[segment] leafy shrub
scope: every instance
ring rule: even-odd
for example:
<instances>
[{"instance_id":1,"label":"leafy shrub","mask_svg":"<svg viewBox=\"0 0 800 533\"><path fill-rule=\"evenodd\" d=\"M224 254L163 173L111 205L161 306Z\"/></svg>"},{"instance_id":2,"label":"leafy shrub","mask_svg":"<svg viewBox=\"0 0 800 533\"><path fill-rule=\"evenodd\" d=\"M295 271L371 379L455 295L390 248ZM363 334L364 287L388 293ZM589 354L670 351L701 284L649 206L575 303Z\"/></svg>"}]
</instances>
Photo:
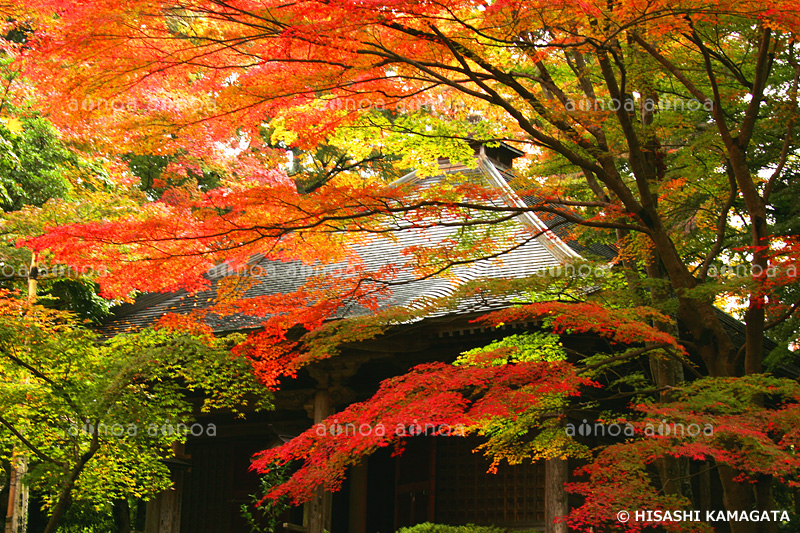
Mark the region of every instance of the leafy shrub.
<instances>
[{"instance_id":1,"label":"leafy shrub","mask_svg":"<svg viewBox=\"0 0 800 533\"><path fill-rule=\"evenodd\" d=\"M437 524L429 522L425 522L416 525L399 529L396 533L509 533L508 529L492 526L480 526L473 524L469 524L457 526L442 524Z\"/></svg>"},{"instance_id":2,"label":"leafy shrub","mask_svg":"<svg viewBox=\"0 0 800 533\"><path fill-rule=\"evenodd\" d=\"M283 520L283 516L291 507L288 496L283 496L276 500L264 499L264 496L276 486L287 481L290 474L290 465L280 465L272 468L260 477L260 487L257 493L250 495L251 499L250 504L241 504L240 511L242 516L250 527L250 533L276 533Z\"/></svg>"}]
</instances>

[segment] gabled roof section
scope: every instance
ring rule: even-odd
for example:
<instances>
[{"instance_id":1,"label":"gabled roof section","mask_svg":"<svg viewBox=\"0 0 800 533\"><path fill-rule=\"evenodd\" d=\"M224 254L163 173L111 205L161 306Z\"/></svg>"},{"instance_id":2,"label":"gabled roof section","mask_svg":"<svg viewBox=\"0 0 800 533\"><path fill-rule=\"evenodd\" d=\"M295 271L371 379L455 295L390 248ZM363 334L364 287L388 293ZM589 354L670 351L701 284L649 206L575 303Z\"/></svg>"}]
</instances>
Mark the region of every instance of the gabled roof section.
<instances>
[{"instance_id":1,"label":"gabled roof section","mask_svg":"<svg viewBox=\"0 0 800 533\"><path fill-rule=\"evenodd\" d=\"M550 231L548 224L532 213L525 213L513 219L511 232L517 240L511 251L499 258L484 259L451 268L446 277L417 278L409 268L402 269L391 285L392 295L381 303L386 307L413 306L422 298L429 299L451 295L459 285L480 278L521 278L581 258L578 251L556 231ZM150 294L139 297L135 303L122 305L115 309L114 316L101 327L103 333L109 335L145 327L165 313L185 313L210 307L216 299L216 283L226 272L218 267L207 275L212 281L211 289L192 295L183 292L170 294ZM525 201L516 194L507 183L506 169L494 163L485 153L478 153L475 168L441 161L441 175L422 177L413 172L395 182L414 184L420 187L434 187L446 180L474 180L502 190L505 205L525 207ZM355 247L356 252L367 269L374 270L403 260L402 250L410 246L432 246L457 232L458 228L438 226L422 230L403 229L393 233L393 238L376 238L368 244ZM258 283L245 292L245 298L295 292L312 276L334 271L346 265L322 265L318 267L291 262L261 259L250 264L250 271L255 272ZM242 315L208 319L209 325L218 332L257 328L263 318ZM505 306L509 303L481 301L465 301L452 313L463 314ZM369 313L367 309L355 303L343 309L338 318L357 316Z\"/></svg>"},{"instance_id":2,"label":"gabled roof section","mask_svg":"<svg viewBox=\"0 0 800 533\"><path fill-rule=\"evenodd\" d=\"M400 183L414 184L423 187L432 187L445 179L450 175L457 175L466 179L482 179L488 185L502 191L506 205L523 208L530 207L533 203L528 203L515 192L509 185L510 174L505 168L497 166L492 160L483 154L478 154L476 158L477 164L474 169L462 164L453 164L446 160L440 161L440 167L443 173L432 177L419 178L416 172L412 172L395 182ZM537 235L536 242L545 249L562 264L568 261L580 259L581 255L572 248L562 236L569 235L565 232L558 232L554 230L537 215L530 212L524 212L518 218L519 222L528 227L531 232Z\"/></svg>"}]
</instances>

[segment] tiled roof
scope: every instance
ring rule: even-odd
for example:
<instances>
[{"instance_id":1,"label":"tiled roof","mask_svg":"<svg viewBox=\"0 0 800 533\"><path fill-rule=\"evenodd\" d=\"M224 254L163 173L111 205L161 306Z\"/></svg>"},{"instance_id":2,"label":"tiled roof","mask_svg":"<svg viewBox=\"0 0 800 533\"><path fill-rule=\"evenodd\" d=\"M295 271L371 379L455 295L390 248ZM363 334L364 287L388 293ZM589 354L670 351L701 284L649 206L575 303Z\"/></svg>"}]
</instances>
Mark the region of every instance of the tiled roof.
<instances>
[{"instance_id":1,"label":"tiled roof","mask_svg":"<svg viewBox=\"0 0 800 533\"><path fill-rule=\"evenodd\" d=\"M566 227L551 217L546 223L534 214L526 213L518 217L506 228L518 247L503 255L500 260L483 260L452 268L446 276L414 281L413 272L402 269L395 281L406 283L392 285L392 296L382 303L386 306L412 306L420 297L433 298L450 295L458 285L479 278L513 278L524 277L580 257L582 246L571 238ZM139 297L134 303L118 306L112 318L100 329L107 335L147 326L165 313L183 313L210 306L216 298L216 282L225 272L220 271L207 274L212 282L210 289L193 295L182 292L170 294L150 294ZM435 244L457 232L459 228L438 226L424 230L403 230L393 233L393 238L377 238L368 244L357 247L356 251L366 268L371 270L402 261L401 250L412 245ZM313 267L296 262L285 262L263 259L251 265L251 271L259 272L258 283L245 293L245 297L290 293L298 289L310 275L321 272ZM443 173L437 176L421 178L413 172L398 181L422 187L432 187L444 180L461 179L480 180L489 185L506 190L505 198L509 205L525 206L524 200L517 196L507 184L507 177L486 156L480 155L475 168L447 164L443 166ZM215 331L230 331L258 327L261 319L253 316L236 315L220 318L211 318L207 321ZM500 301L490 302L482 301L463 301L453 313L465 313L508 304ZM341 312L340 317L356 316L369 312L355 303ZM326 273L336 270L340 265L322 267ZM600 255L614 254L612 249L605 248Z\"/></svg>"},{"instance_id":2,"label":"tiled roof","mask_svg":"<svg viewBox=\"0 0 800 533\"><path fill-rule=\"evenodd\" d=\"M392 287L392 296L382 303L386 306L411 306L421 298L432 298L450 295L458 285L480 278L522 278L576 259L596 257L610 261L616 257L616 251L610 246L599 244L584 246L571 236L572 225L557 215L538 216L526 213L516 218L516 229L525 229L526 237L519 237L522 245L502 257L502 263L483 260L451 269L448 276L414 281L411 272L401 272L396 281L412 281ZM227 273L221 268L207 273L212 285L209 290L190 295L184 291L166 294L147 294L139 296L134 303L117 306L113 315L99 330L107 336L148 326L165 313L185 313L209 307L216 298L216 282ZM495 166L491 160L481 155L475 168L445 164L441 175L422 178L411 172L399 182L412 183L420 187L432 187L447 179L478 179L506 191L505 199L509 205L530 206L539 203L539 199L520 197L509 188L510 173L502 167ZM291 293L300 288L310 275L321 273L319 269L297 262L285 262L263 259L251 263L251 270L262 273L256 277L259 282L245 293L245 297ZM394 233L394 239L379 239L356 248L365 266L371 269L398 262L403 248L428 242L435 243L455 232L457 228L438 227L422 231L402 231ZM217 333L257 328L262 318L240 314L221 318L209 318L208 323ZM508 301L465 300L449 314L465 314L508 305ZM738 346L744 343L745 325L722 311L716 310L724 326L730 333ZM339 318L363 315L369 311L355 304L341 311ZM333 272L343 265L326 265L323 272ZM777 345L765 338L765 350L770 351ZM798 375L795 368L790 373Z\"/></svg>"}]
</instances>

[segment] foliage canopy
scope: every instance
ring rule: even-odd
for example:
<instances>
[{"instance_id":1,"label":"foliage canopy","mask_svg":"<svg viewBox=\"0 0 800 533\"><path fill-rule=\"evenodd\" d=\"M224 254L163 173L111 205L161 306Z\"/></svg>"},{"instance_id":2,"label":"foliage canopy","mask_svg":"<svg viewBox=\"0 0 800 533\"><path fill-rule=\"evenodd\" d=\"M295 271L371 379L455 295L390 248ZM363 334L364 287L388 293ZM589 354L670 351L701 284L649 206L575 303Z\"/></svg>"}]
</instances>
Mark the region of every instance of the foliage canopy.
<instances>
[{"instance_id":1,"label":"foliage canopy","mask_svg":"<svg viewBox=\"0 0 800 533\"><path fill-rule=\"evenodd\" d=\"M726 427L750 428L744 437L723 431L715 441L683 440L668 449L662 439L644 439L600 451L586 471L598 494L622 501L634 493L665 505L687 505L691 496L681 484L687 461L713 464L731 509L747 509L772 500L772 484L795 485L794 432L790 427L797 395L791 384L764 376L766 332L780 331L784 362L799 329L797 209L787 199L797 195L798 6L792 1L500 1L282 2L244 0L171 2L140 0L125 3L40 0L20 6L18 18L36 29L25 45L13 45L55 123L66 133L102 153L158 157L158 175L148 185L159 197L133 212L60 226L22 244L78 268L95 268L105 296L125 297L136 291L200 290L208 285L207 271L225 262L236 272L257 258L337 266L337 275L313 276L295 292L249 299L239 277L223 283L213 313L264 316L263 326L236 349L250 359L259 378L271 387L315 359L334 356L337 343L368 338L447 302L425 302L413 310L379 310L402 271L420 278L447 275L454 266L503 255L510 246L501 229L509 219L529 211L575 224L574 239L614 242L619 250L615 281L604 288L509 282L471 288L484 294L549 295L549 301L527 301L484 318L491 324L547 318L557 333L590 332L614 343L614 348L589 360L515 360L520 338L483 354L506 365L425 365L386 384L372 401L350 407L343 415L371 421L377 412L394 420L442 408L447 420L495 435L494 457L514 458L512 433L540 426L554 411L566 417L568 399L598 385L651 399L657 407L628 406L627 415L661 409L679 420L696 411ZM468 182L419 191L389 181L383 153L398 154L396 165L435 174L438 157L471 164L470 141L499 142L513 143L529 155L512 185L528 203L509 205L505 193ZM306 498L332 474L334 486L351 458L389 442L345 440L306 434L265 459L304 457L306 464L279 492ZM460 231L425 246L410 246L396 264L368 272L357 248L397 232L454 226ZM585 529L612 518L610 506L590 498L570 515L571 524ZM716 413L703 399L713 392L723 404L744 389L754 391L740 413ZM726 324L714 304L738 302L745 329L741 342ZM613 378L618 362L640 359L649 367L635 379ZM344 324L331 321L345 307L358 303L376 314ZM130 183L129 165L109 162L110 176ZM640 484L623 484L608 470L640 472ZM187 186L210 174L221 176L216 189ZM407 393L403 409L388 407L401 389ZM435 376L446 385L440 391L421 386ZM289 178L283 167L289 152L297 174ZM751 531L754 525L731 522L732 532ZM187 317L169 317L167 324L188 325ZM706 378L686 384L684 371ZM768 415L779 417L777 426L762 424ZM199 332L207 313L193 316Z\"/></svg>"}]
</instances>

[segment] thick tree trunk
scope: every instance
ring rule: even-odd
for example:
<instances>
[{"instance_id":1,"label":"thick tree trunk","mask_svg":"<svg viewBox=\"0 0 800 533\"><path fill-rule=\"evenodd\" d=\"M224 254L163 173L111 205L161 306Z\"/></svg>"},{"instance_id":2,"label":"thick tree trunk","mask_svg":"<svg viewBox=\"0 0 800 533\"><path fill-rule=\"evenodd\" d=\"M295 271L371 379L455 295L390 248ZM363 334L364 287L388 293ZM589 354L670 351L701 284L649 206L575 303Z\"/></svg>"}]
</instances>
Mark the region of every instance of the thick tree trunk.
<instances>
[{"instance_id":1,"label":"thick tree trunk","mask_svg":"<svg viewBox=\"0 0 800 533\"><path fill-rule=\"evenodd\" d=\"M708 462L703 462L698 465L697 488L695 503L702 514L710 510L714 510L714 507L712 503L711 478L710 473L711 467Z\"/></svg>"},{"instance_id":2,"label":"thick tree trunk","mask_svg":"<svg viewBox=\"0 0 800 533\"><path fill-rule=\"evenodd\" d=\"M662 403L668 403L673 400L672 387L676 387L684 381L684 375L682 363L675 358L667 357L663 353L651 352L649 359L650 372L655 386L661 390L658 400ZM690 496L691 487L687 481L689 477L689 462L682 458L667 455L658 459L655 463L661 483L661 488L664 493L680 496ZM655 307L659 307L674 296L670 291L655 286L650 290L651 302ZM660 267L660 258L654 254L648 258L646 266L648 277L652 279L661 279L665 277ZM652 325L678 339L679 335L677 326L673 323L658 321Z\"/></svg>"},{"instance_id":3,"label":"thick tree trunk","mask_svg":"<svg viewBox=\"0 0 800 533\"><path fill-rule=\"evenodd\" d=\"M675 246L657 208L658 197L653 192L652 186L659 179L658 143L649 130L636 130L635 115L619 106L616 113L628 149L628 162L639 193L637 200L622 183L615 168L609 168L603 182L614 192L630 213L635 214L648 229L658 258L679 300L679 319L689 330L691 341L706 366L710 377L731 377L760 373L762 369L764 333L764 297L757 285L751 293L745 318L746 340L741 350L733 342L719 319L710 299L698 299L689 292L699 284ZM715 87L713 113L717 127L725 144L729 166L747 210L751 225L752 273L756 283L765 276L768 264L767 253L769 242L765 203L752 176L747 159L748 144L751 140L772 62L771 30L764 27L757 46L756 66L750 91L752 99L739 123L732 129L727 124L731 117L725 115L718 91L710 54L701 41L698 45L704 57L709 80L713 82ZM759 488L734 481L739 473L723 464L718 469L723 489L725 506L729 510L750 510L755 503L759 509L771 509L772 499L769 479ZM619 83L608 50L618 45L612 41L606 47L597 51L597 60L610 95L619 101L626 97L624 83ZM657 383L667 379L668 370L651 360L654 379ZM731 523L732 533L742 533L759 530L747 522ZM658 468L666 491L669 487L669 464L661 464ZM642 123L648 126L653 116L642 112ZM648 275L652 278L654 272L648 267ZM643 94L647 94L646 81Z\"/></svg>"},{"instance_id":4,"label":"thick tree trunk","mask_svg":"<svg viewBox=\"0 0 800 533\"><path fill-rule=\"evenodd\" d=\"M652 235L655 248L673 288L678 296L679 306L678 318L688 328L692 342L707 368L710 377L729 377L760 372L764 331L763 300L757 296L751 297L750 306L746 315L746 344L743 350L734 345L728 333L723 326L711 301L687 297L685 291L693 288L698 284L681 259L672 241L656 219ZM725 508L729 510L751 510L756 502L759 509L772 508L772 496L768 486L763 487L757 503L753 487L748 484L734 481L740 472L721 464L718 470L723 491ZM657 465L664 489L672 493L679 493L679 487L673 486L670 480L682 477L680 465L664 460ZM731 533L755 533L763 529L747 522L731 522ZM757 215L754 219L753 242L763 243L765 228L761 219ZM657 363L653 373L655 381L668 380L669 370ZM755 253L753 264L766 273L766 265L763 253Z\"/></svg>"},{"instance_id":5,"label":"thick tree trunk","mask_svg":"<svg viewBox=\"0 0 800 533\"><path fill-rule=\"evenodd\" d=\"M727 510L749 510L753 508L754 500L754 492L752 487L747 483L740 483L733 480L740 473L728 465L718 465L718 470L723 489L723 502ZM761 533L763 530L761 522L751 522L729 521L731 533Z\"/></svg>"},{"instance_id":6,"label":"thick tree trunk","mask_svg":"<svg viewBox=\"0 0 800 533\"><path fill-rule=\"evenodd\" d=\"M775 509L775 505L772 488L773 481L772 476L760 476L755 486L756 509L770 511ZM777 521L763 523L762 531L765 533L777 533Z\"/></svg>"}]
</instances>

